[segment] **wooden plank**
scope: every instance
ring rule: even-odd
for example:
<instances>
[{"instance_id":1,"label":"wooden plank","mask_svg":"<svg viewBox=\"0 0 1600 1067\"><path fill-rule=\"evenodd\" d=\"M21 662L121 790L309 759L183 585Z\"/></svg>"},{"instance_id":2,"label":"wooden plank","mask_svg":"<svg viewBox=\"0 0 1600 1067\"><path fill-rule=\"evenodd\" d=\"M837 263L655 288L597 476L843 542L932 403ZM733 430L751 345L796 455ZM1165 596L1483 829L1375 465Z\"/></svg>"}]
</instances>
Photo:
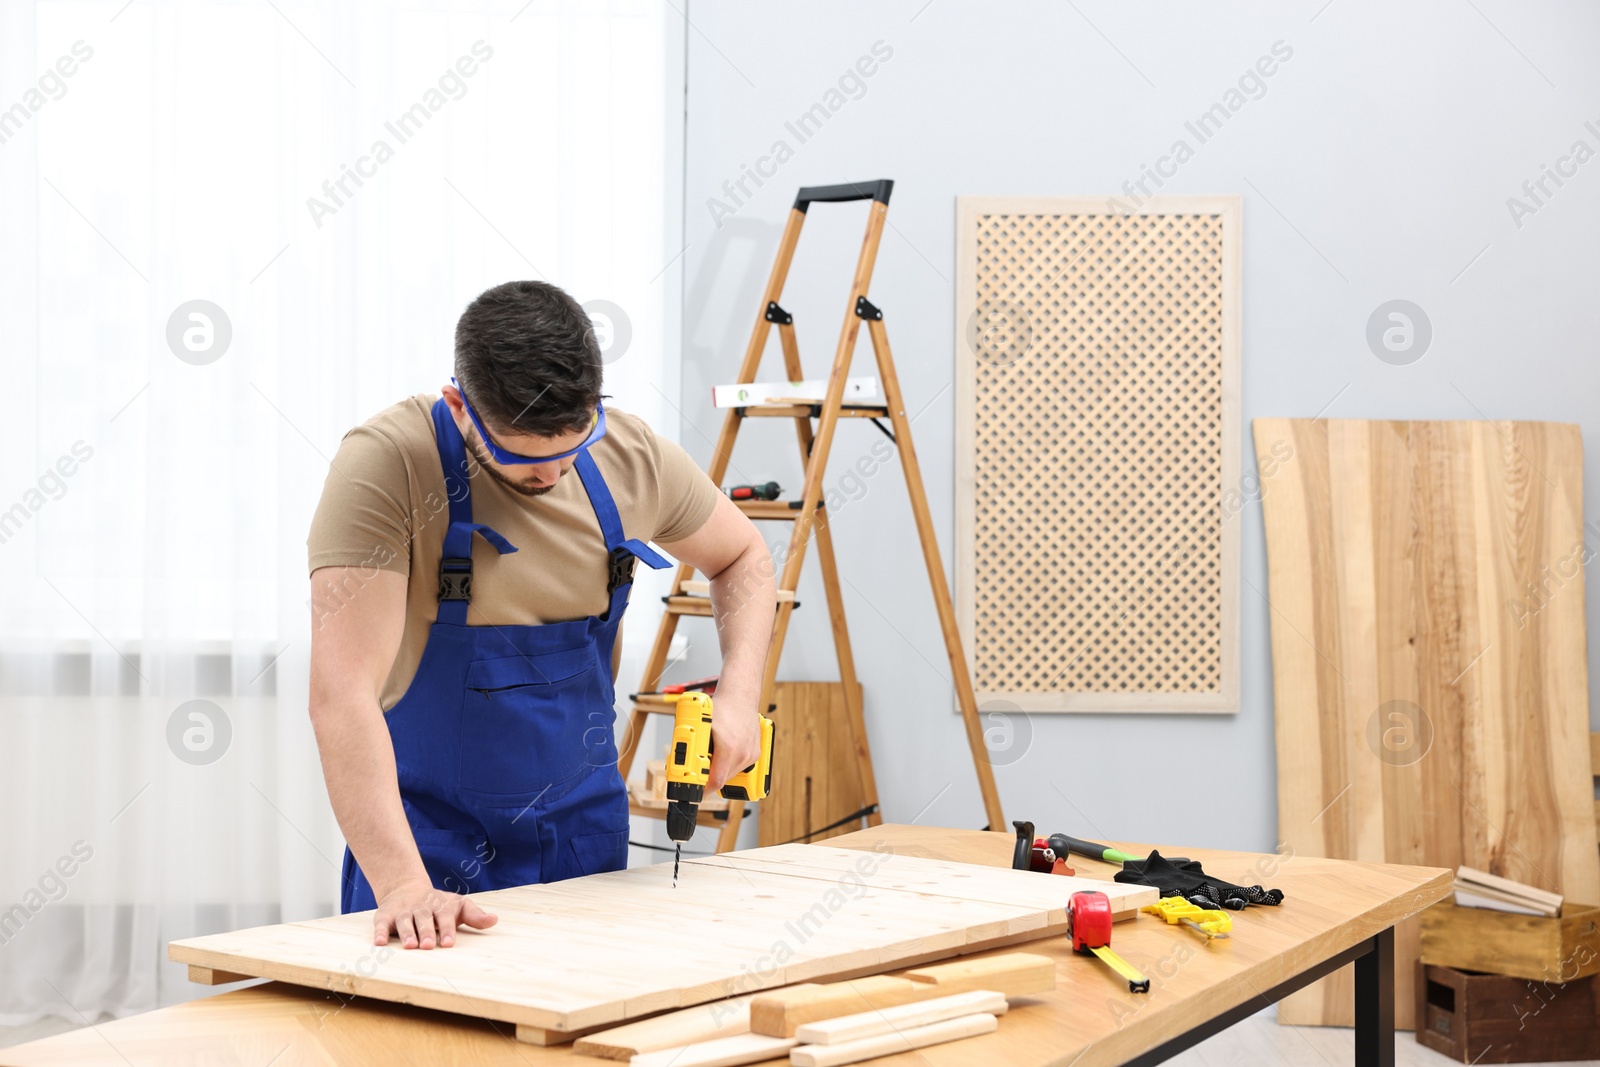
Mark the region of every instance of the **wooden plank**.
<instances>
[{"instance_id":1,"label":"wooden plank","mask_svg":"<svg viewBox=\"0 0 1600 1067\"><path fill-rule=\"evenodd\" d=\"M577 1040L573 1049L578 1054L612 1060L627 1060L640 1053L691 1045L749 1032L749 996L728 1000L704 1004L588 1035Z\"/></svg>"},{"instance_id":2,"label":"wooden plank","mask_svg":"<svg viewBox=\"0 0 1600 1067\"><path fill-rule=\"evenodd\" d=\"M750 1030L776 1036L793 1036L800 1026L817 1021L942 998L952 994L982 989L1010 995L1026 995L1054 989L1056 981L1055 963L1048 958L1026 953L1010 953L989 958L976 968L964 961L897 975L876 975L850 981L795 986L757 995L750 1003ZM1048 965L1048 970L1039 964L1042 958Z\"/></svg>"},{"instance_id":3,"label":"wooden plank","mask_svg":"<svg viewBox=\"0 0 1600 1067\"><path fill-rule=\"evenodd\" d=\"M745 1033L698 1043L666 1048L636 1055L630 1061L630 1067L729 1067L760 1062L780 1057L799 1043L793 1038L779 1038L759 1034Z\"/></svg>"},{"instance_id":4,"label":"wooden plank","mask_svg":"<svg viewBox=\"0 0 1600 1067\"><path fill-rule=\"evenodd\" d=\"M903 975L914 982L928 984L946 991L967 990L992 990L1007 995L1029 994L1053 988L1055 983L1055 965L1050 957L1026 953L1007 953L909 970Z\"/></svg>"},{"instance_id":5,"label":"wooden plank","mask_svg":"<svg viewBox=\"0 0 1600 1067\"><path fill-rule=\"evenodd\" d=\"M1254 425L1267 537L1277 745L1280 836L1294 853L1455 868L1468 865L1580 901L1600 900L1589 730L1584 598L1581 443L1576 426L1541 423L1257 419ZM1349 968L1285 1001L1278 1016L1285 1023L1350 1025L1354 1013ZM1396 927L1397 1024L1412 1027L1419 924L1409 920Z\"/></svg>"},{"instance_id":6,"label":"wooden plank","mask_svg":"<svg viewBox=\"0 0 1600 1067\"><path fill-rule=\"evenodd\" d=\"M370 946L370 912L189 939L169 945L170 958L187 964L451 1011L553 1032L585 1029L798 982L871 973L959 954L1000 942L1045 937L1062 929L1061 895L1041 891L1055 879L1028 873L821 846L793 846L688 860L674 888L670 863L482 894L475 897L501 920L493 929L463 935L450 950L415 952ZM685 908L692 905L715 952L681 952ZM1153 891L1107 885L1107 890L1130 898Z\"/></svg>"},{"instance_id":7,"label":"wooden plank","mask_svg":"<svg viewBox=\"0 0 1600 1067\"><path fill-rule=\"evenodd\" d=\"M835 1045L815 1045L798 1047L791 1053L790 1062L797 1067L837 1067L867 1059L895 1054L993 1032L997 1027L997 1018L992 1014L979 1013Z\"/></svg>"},{"instance_id":8,"label":"wooden plank","mask_svg":"<svg viewBox=\"0 0 1600 1067\"><path fill-rule=\"evenodd\" d=\"M795 1036L802 1044L838 1044L978 1013L1003 1014L1009 1006L1004 994L989 990L974 990L925 1001L829 1019L803 1025L797 1029Z\"/></svg>"}]
</instances>

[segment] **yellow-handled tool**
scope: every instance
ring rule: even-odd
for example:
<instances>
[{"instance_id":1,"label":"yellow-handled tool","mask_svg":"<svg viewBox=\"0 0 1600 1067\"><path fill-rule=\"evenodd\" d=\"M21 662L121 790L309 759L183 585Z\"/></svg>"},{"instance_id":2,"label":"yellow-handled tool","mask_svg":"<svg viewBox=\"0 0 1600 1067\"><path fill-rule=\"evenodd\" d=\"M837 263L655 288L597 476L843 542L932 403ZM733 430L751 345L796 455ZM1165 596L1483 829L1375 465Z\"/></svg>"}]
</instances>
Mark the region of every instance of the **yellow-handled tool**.
<instances>
[{"instance_id":1,"label":"yellow-handled tool","mask_svg":"<svg viewBox=\"0 0 1600 1067\"><path fill-rule=\"evenodd\" d=\"M1183 924L1203 936L1208 943L1213 939L1229 937L1232 926L1231 917L1224 911L1203 909L1180 896L1161 898L1156 904L1141 907L1142 912L1158 915L1169 924Z\"/></svg>"},{"instance_id":2,"label":"yellow-handled tool","mask_svg":"<svg viewBox=\"0 0 1600 1067\"><path fill-rule=\"evenodd\" d=\"M704 788L708 781L714 746L712 731L713 706L711 697L703 691L664 694L664 699L675 706L674 729L666 755L667 827L669 837L676 845L673 879L676 883L682 841L690 838L697 824L698 808L704 797ZM768 794L770 787L773 741L773 721L765 716L759 716L760 748L756 762L730 777L720 790L724 798L743 801L759 801Z\"/></svg>"}]
</instances>

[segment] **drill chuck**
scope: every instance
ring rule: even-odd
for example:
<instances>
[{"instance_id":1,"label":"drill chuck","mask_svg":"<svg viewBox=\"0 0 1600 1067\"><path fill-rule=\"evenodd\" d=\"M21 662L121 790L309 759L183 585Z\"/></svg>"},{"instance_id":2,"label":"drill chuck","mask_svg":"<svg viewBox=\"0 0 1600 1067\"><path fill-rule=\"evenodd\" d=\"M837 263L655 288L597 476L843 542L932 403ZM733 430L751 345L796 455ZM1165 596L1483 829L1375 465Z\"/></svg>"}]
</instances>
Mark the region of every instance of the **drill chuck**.
<instances>
[{"instance_id":1,"label":"drill chuck","mask_svg":"<svg viewBox=\"0 0 1600 1067\"><path fill-rule=\"evenodd\" d=\"M689 840L697 825L698 807L704 796L704 785L670 780L667 784L667 798L669 802L667 812L667 827L669 839L678 842Z\"/></svg>"}]
</instances>

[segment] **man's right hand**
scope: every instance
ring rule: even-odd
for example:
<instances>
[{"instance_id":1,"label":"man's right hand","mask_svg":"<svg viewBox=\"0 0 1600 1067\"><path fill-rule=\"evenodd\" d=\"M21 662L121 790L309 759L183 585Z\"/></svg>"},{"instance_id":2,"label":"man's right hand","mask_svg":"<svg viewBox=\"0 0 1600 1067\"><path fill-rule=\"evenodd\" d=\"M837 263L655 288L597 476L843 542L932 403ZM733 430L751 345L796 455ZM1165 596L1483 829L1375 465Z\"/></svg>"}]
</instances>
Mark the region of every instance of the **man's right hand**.
<instances>
[{"instance_id":1,"label":"man's right hand","mask_svg":"<svg viewBox=\"0 0 1600 1067\"><path fill-rule=\"evenodd\" d=\"M454 945L457 925L483 930L496 924L499 917L485 911L465 896L440 890L427 881L401 883L378 901L374 922L374 945L387 945L392 931L400 939L404 949L446 947Z\"/></svg>"}]
</instances>

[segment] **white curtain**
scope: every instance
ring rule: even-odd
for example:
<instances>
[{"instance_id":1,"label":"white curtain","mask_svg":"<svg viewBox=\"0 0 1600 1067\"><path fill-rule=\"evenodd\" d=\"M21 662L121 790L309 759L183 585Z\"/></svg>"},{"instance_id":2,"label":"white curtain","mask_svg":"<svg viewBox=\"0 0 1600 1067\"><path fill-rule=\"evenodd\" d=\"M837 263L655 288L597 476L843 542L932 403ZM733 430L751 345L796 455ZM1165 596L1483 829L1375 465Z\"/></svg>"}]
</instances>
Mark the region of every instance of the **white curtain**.
<instances>
[{"instance_id":1,"label":"white curtain","mask_svg":"<svg viewBox=\"0 0 1600 1067\"><path fill-rule=\"evenodd\" d=\"M335 912L342 841L330 812L305 709L309 647L305 531L343 432L398 399L448 380L455 318L478 291L511 278L546 278L594 306L613 341L606 385L616 404L667 431L676 426L679 182L682 29L668 7L650 1L312 4L306 0L60 3L0 0L0 355L7 401L0 436L0 1024L129 1013L205 993L164 957L168 939ZM629 688L655 621L647 588L631 613L622 688Z\"/></svg>"}]
</instances>

